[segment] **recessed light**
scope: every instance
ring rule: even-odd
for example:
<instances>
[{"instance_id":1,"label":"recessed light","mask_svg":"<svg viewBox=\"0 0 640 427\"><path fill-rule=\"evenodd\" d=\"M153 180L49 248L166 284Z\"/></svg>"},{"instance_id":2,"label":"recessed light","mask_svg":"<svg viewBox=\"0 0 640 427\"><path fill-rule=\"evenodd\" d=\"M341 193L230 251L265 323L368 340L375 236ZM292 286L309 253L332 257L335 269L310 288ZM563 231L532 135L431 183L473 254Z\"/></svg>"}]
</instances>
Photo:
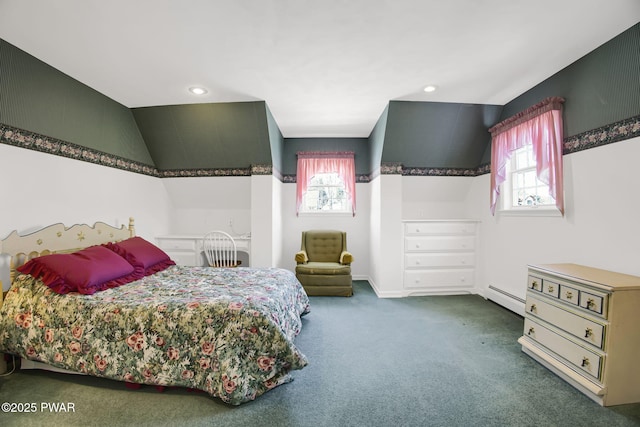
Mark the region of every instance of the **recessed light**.
<instances>
[{"instance_id":1,"label":"recessed light","mask_svg":"<svg viewBox=\"0 0 640 427\"><path fill-rule=\"evenodd\" d=\"M208 91L205 89L201 87L193 87L189 88L189 90L190 92L196 95L203 95L207 93Z\"/></svg>"},{"instance_id":2,"label":"recessed light","mask_svg":"<svg viewBox=\"0 0 640 427\"><path fill-rule=\"evenodd\" d=\"M429 86L425 86L423 90L428 93L433 92L436 90L436 86L432 85L427 85Z\"/></svg>"}]
</instances>

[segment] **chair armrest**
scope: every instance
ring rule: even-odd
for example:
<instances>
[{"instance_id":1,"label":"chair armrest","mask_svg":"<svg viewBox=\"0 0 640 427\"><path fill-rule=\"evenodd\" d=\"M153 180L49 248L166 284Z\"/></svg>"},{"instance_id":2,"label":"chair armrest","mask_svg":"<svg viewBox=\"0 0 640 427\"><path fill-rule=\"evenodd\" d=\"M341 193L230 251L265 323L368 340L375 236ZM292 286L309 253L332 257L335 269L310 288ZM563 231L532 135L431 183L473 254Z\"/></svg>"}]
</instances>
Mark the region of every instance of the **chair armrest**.
<instances>
[{"instance_id":1,"label":"chair armrest","mask_svg":"<svg viewBox=\"0 0 640 427\"><path fill-rule=\"evenodd\" d=\"M308 261L308 257L306 251L300 251L296 253L295 258L296 263L299 264L307 263Z\"/></svg>"},{"instance_id":2,"label":"chair armrest","mask_svg":"<svg viewBox=\"0 0 640 427\"><path fill-rule=\"evenodd\" d=\"M353 261L353 256L350 252L346 251L342 251L341 255L340 256L340 263L344 265L347 265L352 263Z\"/></svg>"}]
</instances>

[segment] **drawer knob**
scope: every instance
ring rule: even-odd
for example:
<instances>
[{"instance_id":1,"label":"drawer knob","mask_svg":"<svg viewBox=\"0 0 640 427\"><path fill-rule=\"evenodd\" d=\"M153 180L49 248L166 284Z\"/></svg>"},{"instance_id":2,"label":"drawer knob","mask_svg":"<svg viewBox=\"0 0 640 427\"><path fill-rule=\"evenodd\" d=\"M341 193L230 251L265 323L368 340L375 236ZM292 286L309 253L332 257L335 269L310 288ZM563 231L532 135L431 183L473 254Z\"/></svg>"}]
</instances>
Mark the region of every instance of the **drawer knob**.
<instances>
[{"instance_id":1,"label":"drawer knob","mask_svg":"<svg viewBox=\"0 0 640 427\"><path fill-rule=\"evenodd\" d=\"M416 265L420 265L420 261L418 259L415 263Z\"/></svg>"},{"instance_id":2,"label":"drawer knob","mask_svg":"<svg viewBox=\"0 0 640 427\"><path fill-rule=\"evenodd\" d=\"M585 338L588 338L593 335L593 332L591 328L586 328L585 333Z\"/></svg>"},{"instance_id":3,"label":"drawer knob","mask_svg":"<svg viewBox=\"0 0 640 427\"><path fill-rule=\"evenodd\" d=\"M583 357L581 365L583 367L585 367L589 366L590 363L588 358L587 357Z\"/></svg>"},{"instance_id":4,"label":"drawer knob","mask_svg":"<svg viewBox=\"0 0 640 427\"><path fill-rule=\"evenodd\" d=\"M537 311L537 308L535 304L532 304L530 308L530 312L534 312Z\"/></svg>"},{"instance_id":5,"label":"drawer knob","mask_svg":"<svg viewBox=\"0 0 640 427\"><path fill-rule=\"evenodd\" d=\"M554 292L554 288L551 284L548 288L548 292Z\"/></svg>"},{"instance_id":6,"label":"drawer knob","mask_svg":"<svg viewBox=\"0 0 640 427\"><path fill-rule=\"evenodd\" d=\"M531 288L533 289L537 289L538 287L538 283L537 281L533 281L531 284Z\"/></svg>"},{"instance_id":7,"label":"drawer knob","mask_svg":"<svg viewBox=\"0 0 640 427\"><path fill-rule=\"evenodd\" d=\"M595 301L591 298L590 297L587 301L586 306L587 309L593 309L595 305Z\"/></svg>"},{"instance_id":8,"label":"drawer knob","mask_svg":"<svg viewBox=\"0 0 640 427\"><path fill-rule=\"evenodd\" d=\"M418 244L415 245L416 248L420 248L420 245Z\"/></svg>"},{"instance_id":9,"label":"drawer knob","mask_svg":"<svg viewBox=\"0 0 640 427\"><path fill-rule=\"evenodd\" d=\"M530 327L528 331L528 335L531 335L535 333L534 327Z\"/></svg>"},{"instance_id":10,"label":"drawer knob","mask_svg":"<svg viewBox=\"0 0 640 427\"><path fill-rule=\"evenodd\" d=\"M567 299L572 299L573 296L571 291L566 291L565 295Z\"/></svg>"},{"instance_id":11,"label":"drawer knob","mask_svg":"<svg viewBox=\"0 0 640 427\"><path fill-rule=\"evenodd\" d=\"M420 232L420 228L416 228L416 232L420 233L418 232Z\"/></svg>"}]
</instances>

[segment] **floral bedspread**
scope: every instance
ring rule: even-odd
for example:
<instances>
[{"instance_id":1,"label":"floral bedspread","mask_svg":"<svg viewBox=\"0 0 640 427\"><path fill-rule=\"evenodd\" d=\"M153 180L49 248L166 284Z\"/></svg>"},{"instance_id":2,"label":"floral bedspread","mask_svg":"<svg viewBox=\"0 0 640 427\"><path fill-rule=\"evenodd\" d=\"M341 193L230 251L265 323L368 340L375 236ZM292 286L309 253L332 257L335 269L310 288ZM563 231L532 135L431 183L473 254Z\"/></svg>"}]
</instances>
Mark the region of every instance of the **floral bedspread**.
<instances>
[{"instance_id":1,"label":"floral bedspread","mask_svg":"<svg viewBox=\"0 0 640 427\"><path fill-rule=\"evenodd\" d=\"M203 390L234 406L252 400L270 389L291 380L290 371L303 368L308 361L293 343L301 328L301 316L309 312L309 299L293 273L285 269L219 268L174 266L163 271L126 285L89 295L72 294L60 295L53 292L40 281L25 274L17 277L0 311L0 351L18 355L72 371L134 383L185 387Z\"/></svg>"}]
</instances>

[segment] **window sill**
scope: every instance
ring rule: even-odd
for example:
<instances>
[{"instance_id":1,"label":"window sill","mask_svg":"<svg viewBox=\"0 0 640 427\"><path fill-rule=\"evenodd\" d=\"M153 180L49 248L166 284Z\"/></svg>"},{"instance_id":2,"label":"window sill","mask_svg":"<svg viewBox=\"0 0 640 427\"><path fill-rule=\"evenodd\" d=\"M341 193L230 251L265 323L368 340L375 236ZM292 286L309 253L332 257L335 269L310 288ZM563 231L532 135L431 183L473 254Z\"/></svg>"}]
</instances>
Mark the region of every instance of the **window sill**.
<instances>
[{"instance_id":1,"label":"window sill","mask_svg":"<svg viewBox=\"0 0 640 427\"><path fill-rule=\"evenodd\" d=\"M301 217L326 217L328 216L333 217L350 217L354 216L352 212L345 212L325 211L321 211L317 212L299 212L298 216Z\"/></svg>"},{"instance_id":2,"label":"window sill","mask_svg":"<svg viewBox=\"0 0 640 427\"><path fill-rule=\"evenodd\" d=\"M499 210L498 212L500 216L517 216L524 217L528 216L533 217L563 217L562 213L556 208L536 207L528 207L519 209Z\"/></svg>"}]
</instances>

